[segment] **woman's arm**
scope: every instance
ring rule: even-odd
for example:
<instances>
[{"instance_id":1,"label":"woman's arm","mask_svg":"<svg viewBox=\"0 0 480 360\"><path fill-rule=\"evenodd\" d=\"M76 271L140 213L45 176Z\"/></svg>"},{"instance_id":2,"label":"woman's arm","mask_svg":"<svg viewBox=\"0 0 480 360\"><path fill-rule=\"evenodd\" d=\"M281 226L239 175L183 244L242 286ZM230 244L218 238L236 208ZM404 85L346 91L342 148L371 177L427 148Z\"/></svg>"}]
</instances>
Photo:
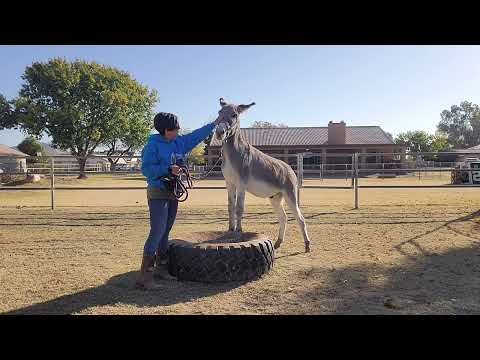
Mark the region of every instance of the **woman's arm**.
<instances>
[{"instance_id":1,"label":"woman's arm","mask_svg":"<svg viewBox=\"0 0 480 360\"><path fill-rule=\"evenodd\" d=\"M184 152L187 153L191 151L195 146L203 140L208 137L215 127L215 122L206 125L188 134L176 137L177 139L183 146Z\"/></svg>"}]
</instances>

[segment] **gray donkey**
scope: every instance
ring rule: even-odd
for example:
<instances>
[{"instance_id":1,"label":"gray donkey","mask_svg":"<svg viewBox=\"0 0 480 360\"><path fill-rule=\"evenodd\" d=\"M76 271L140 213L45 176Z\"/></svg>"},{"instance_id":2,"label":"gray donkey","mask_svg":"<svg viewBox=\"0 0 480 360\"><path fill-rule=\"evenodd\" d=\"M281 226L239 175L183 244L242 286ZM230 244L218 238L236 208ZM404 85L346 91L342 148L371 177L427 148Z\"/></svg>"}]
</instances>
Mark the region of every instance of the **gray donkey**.
<instances>
[{"instance_id":1,"label":"gray donkey","mask_svg":"<svg viewBox=\"0 0 480 360\"><path fill-rule=\"evenodd\" d=\"M215 133L217 139L222 141L222 153L223 159L221 168L225 179L228 192L229 231L242 231L241 223L244 210L245 191L259 197L264 198L268 197L273 207L277 213L280 225L278 239L275 244L275 248L279 248L284 239L287 221L287 217L283 205L284 198L299 224L305 246L305 252L310 252L310 241L307 232L305 220L298 206L297 191L298 184L296 175L288 164L265 154L248 143L241 133L239 115L255 104L243 105L227 104L222 97L220 101L221 109L219 113L218 124Z\"/></svg>"}]
</instances>

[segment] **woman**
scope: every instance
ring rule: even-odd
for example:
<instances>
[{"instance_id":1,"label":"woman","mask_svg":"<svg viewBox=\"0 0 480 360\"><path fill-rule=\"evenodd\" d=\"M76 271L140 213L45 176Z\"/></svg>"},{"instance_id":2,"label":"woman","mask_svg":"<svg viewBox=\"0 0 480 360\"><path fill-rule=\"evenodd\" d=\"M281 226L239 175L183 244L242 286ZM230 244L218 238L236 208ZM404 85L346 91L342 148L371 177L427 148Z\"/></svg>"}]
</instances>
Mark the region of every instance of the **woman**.
<instances>
[{"instance_id":1,"label":"woman","mask_svg":"<svg viewBox=\"0 0 480 360\"><path fill-rule=\"evenodd\" d=\"M158 113L154 119L154 126L158 133L150 136L142 151L142 163L141 167L143 175L147 177L147 196L150 214L150 232L144 246L142 263L139 276L136 282L137 287L148 290L158 288L153 279L154 264L163 278L169 278L166 266L169 233L174 223L177 211L178 201L166 187L160 178L169 174L178 175L180 171L178 164L183 164L185 154L189 152L199 143L209 136L216 126L218 119L186 135L178 136L180 126L176 115L168 113Z\"/></svg>"}]
</instances>

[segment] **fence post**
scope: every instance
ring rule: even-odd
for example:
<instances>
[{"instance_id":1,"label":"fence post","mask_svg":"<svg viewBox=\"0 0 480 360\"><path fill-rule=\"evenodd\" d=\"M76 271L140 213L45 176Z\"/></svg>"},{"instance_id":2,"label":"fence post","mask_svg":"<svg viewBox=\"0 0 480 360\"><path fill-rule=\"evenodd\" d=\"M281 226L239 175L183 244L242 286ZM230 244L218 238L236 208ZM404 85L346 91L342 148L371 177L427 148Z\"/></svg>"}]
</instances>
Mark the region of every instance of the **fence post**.
<instances>
[{"instance_id":1,"label":"fence post","mask_svg":"<svg viewBox=\"0 0 480 360\"><path fill-rule=\"evenodd\" d=\"M300 206L300 190L303 185L303 155L304 154L300 153L298 154L297 155L297 177L298 181L297 192L298 205Z\"/></svg>"},{"instance_id":2,"label":"fence post","mask_svg":"<svg viewBox=\"0 0 480 360\"><path fill-rule=\"evenodd\" d=\"M54 207L54 185L55 187L54 182L54 159L52 156L50 166L50 183L51 201L51 208L53 211Z\"/></svg>"},{"instance_id":3,"label":"fence post","mask_svg":"<svg viewBox=\"0 0 480 360\"><path fill-rule=\"evenodd\" d=\"M355 209L358 209L358 153L355 153L355 182L354 180L355 188Z\"/></svg>"},{"instance_id":4,"label":"fence post","mask_svg":"<svg viewBox=\"0 0 480 360\"><path fill-rule=\"evenodd\" d=\"M355 183L355 175L354 171L355 167L355 156L356 155L352 154L351 167L351 188L354 189Z\"/></svg>"}]
</instances>

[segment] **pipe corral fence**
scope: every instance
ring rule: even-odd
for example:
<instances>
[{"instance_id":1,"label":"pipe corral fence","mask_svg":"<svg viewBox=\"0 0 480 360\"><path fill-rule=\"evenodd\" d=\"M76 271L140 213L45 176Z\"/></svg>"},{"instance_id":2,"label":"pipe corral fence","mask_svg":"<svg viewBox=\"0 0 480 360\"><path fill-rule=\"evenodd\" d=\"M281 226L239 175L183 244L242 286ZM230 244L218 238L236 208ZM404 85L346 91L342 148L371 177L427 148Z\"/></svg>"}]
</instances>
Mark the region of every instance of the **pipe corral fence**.
<instances>
[{"instance_id":1,"label":"pipe corral fence","mask_svg":"<svg viewBox=\"0 0 480 360\"><path fill-rule=\"evenodd\" d=\"M307 153L293 154L268 154L274 157L288 162L297 175L298 181L298 196L300 202L301 196L301 189L329 189L352 190L355 209L359 209L359 189L366 188L392 189L397 188L453 188L480 187L480 160L470 159L471 163L475 165L470 168L460 167L466 161L440 161L441 159L472 155L473 158L479 155L475 152L399 153ZM141 156L108 156L112 159L125 159L125 164L112 168L103 165L105 161L105 155L91 155L87 157L82 157L67 155L45 156L29 156L27 165L12 166L12 159L25 159L25 157L9 156L1 155L0 160L0 177L42 175L50 177L49 186L35 186L37 187L0 185L0 191L50 191L51 209L55 209L55 191L104 190L142 190L148 187L119 186L115 187L101 186L55 186L55 176L77 176L81 173L77 160L84 159L88 160L84 170L85 174L136 174L141 175ZM417 185L401 185L397 184L387 185L363 185L359 183L359 179L375 175L380 178L390 178L398 176L409 176L422 178L422 174L440 174L440 178L444 172L451 174L452 180L450 184ZM189 166L193 175L213 179L223 178L221 172L221 158L213 166ZM317 179L321 181L328 178L339 179L344 179L349 185L313 185L305 184L305 179ZM453 183L454 175L459 173L468 174L469 183L461 184ZM226 189L226 186L195 186L191 189ZM383 159L392 159L388 162L368 162L368 158ZM327 162L328 158L334 158L334 163ZM204 155L205 159L212 158L212 155ZM341 163L336 163L341 158Z\"/></svg>"}]
</instances>

